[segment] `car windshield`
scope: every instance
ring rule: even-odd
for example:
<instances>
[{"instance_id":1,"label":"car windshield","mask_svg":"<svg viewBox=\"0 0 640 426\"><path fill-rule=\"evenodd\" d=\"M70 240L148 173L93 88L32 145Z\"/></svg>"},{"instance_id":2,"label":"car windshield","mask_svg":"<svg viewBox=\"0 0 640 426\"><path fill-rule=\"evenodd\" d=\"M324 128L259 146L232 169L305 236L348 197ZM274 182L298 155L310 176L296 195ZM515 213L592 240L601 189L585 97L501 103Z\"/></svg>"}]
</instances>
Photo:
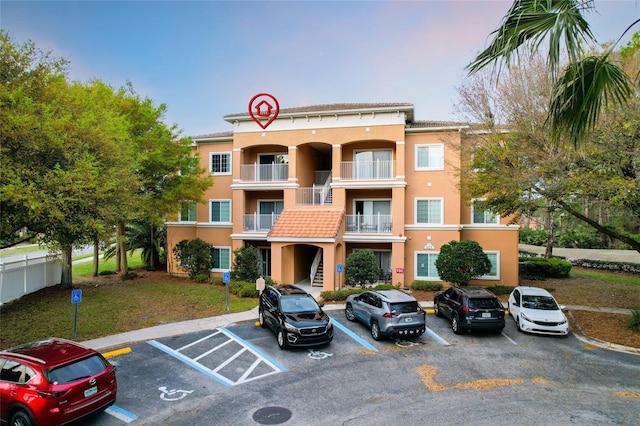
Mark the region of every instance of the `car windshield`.
<instances>
[{"instance_id":1,"label":"car windshield","mask_svg":"<svg viewBox=\"0 0 640 426\"><path fill-rule=\"evenodd\" d=\"M320 309L317 303L312 297L306 296L286 296L281 298L281 309L283 313L294 314L304 312L316 312Z\"/></svg>"},{"instance_id":2,"label":"car windshield","mask_svg":"<svg viewBox=\"0 0 640 426\"><path fill-rule=\"evenodd\" d=\"M413 301L409 302L391 303L390 308L391 312L396 312L401 314L404 313L414 313L421 310L421 309L417 301Z\"/></svg>"},{"instance_id":3,"label":"car windshield","mask_svg":"<svg viewBox=\"0 0 640 426\"><path fill-rule=\"evenodd\" d=\"M469 299L469 308L484 309L489 309L500 308L501 306L497 298L492 298L480 299L478 298Z\"/></svg>"},{"instance_id":4,"label":"car windshield","mask_svg":"<svg viewBox=\"0 0 640 426\"><path fill-rule=\"evenodd\" d=\"M559 308L557 304L553 298L548 296L523 295L522 299L523 301L523 308L543 310L558 310Z\"/></svg>"}]
</instances>

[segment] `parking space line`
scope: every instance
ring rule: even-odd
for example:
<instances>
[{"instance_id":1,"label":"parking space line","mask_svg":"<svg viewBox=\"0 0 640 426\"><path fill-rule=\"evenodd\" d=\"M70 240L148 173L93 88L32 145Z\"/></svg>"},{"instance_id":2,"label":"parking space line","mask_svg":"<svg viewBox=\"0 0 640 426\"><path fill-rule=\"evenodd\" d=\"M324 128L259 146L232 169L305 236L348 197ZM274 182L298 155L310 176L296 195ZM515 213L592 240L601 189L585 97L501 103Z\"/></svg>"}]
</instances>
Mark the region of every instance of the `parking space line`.
<instances>
[{"instance_id":1,"label":"parking space line","mask_svg":"<svg viewBox=\"0 0 640 426\"><path fill-rule=\"evenodd\" d=\"M241 338L234 333L227 329L223 327L219 330L229 337L235 340L239 343L245 347L251 352L258 357L262 359L269 365L273 368L282 371L288 370L266 354L261 351L250 343Z\"/></svg>"},{"instance_id":2,"label":"parking space line","mask_svg":"<svg viewBox=\"0 0 640 426\"><path fill-rule=\"evenodd\" d=\"M369 350L376 351L379 350L369 343L353 332L345 326L340 323L333 317L331 317L332 321L335 326L346 334L362 346Z\"/></svg>"},{"instance_id":3,"label":"parking space line","mask_svg":"<svg viewBox=\"0 0 640 426\"><path fill-rule=\"evenodd\" d=\"M234 341L230 339L226 341L213 348L194 358L192 358L196 361L198 361L202 358L208 355Z\"/></svg>"},{"instance_id":4,"label":"parking space line","mask_svg":"<svg viewBox=\"0 0 640 426\"><path fill-rule=\"evenodd\" d=\"M225 377L218 374L214 372L208 368L197 362L195 362L190 358L169 347L162 344L154 340L146 342L149 344L190 366L200 372L217 381L227 387L234 385L234 383Z\"/></svg>"},{"instance_id":5,"label":"parking space line","mask_svg":"<svg viewBox=\"0 0 640 426\"><path fill-rule=\"evenodd\" d=\"M512 343L517 346L519 344L516 342L503 332L502 335L508 340Z\"/></svg>"},{"instance_id":6,"label":"parking space line","mask_svg":"<svg viewBox=\"0 0 640 426\"><path fill-rule=\"evenodd\" d=\"M444 346L450 346L450 344L444 339L436 333L429 328L430 327L425 326L425 333L429 335L432 339L436 340L439 343Z\"/></svg>"},{"instance_id":7,"label":"parking space line","mask_svg":"<svg viewBox=\"0 0 640 426\"><path fill-rule=\"evenodd\" d=\"M138 416L122 408L115 405L113 405L105 409L105 414L106 413L126 423L130 423L136 420Z\"/></svg>"},{"instance_id":8,"label":"parking space line","mask_svg":"<svg viewBox=\"0 0 640 426\"><path fill-rule=\"evenodd\" d=\"M243 353L247 350L247 349L243 347L240 351L236 352L233 356L228 357L226 361L225 361L213 370L216 373L221 370L234 360Z\"/></svg>"},{"instance_id":9,"label":"parking space line","mask_svg":"<svg viewBox=\"0 0 640 426\"><path fill-rule=\"evenodd\" d=\"M221 333L220 332L219 330L215 330L217 331L213 333L195 341L188 344L176 350L180 352L190 347L200 343L213 337Z\"/></svg>"}]
</instances>

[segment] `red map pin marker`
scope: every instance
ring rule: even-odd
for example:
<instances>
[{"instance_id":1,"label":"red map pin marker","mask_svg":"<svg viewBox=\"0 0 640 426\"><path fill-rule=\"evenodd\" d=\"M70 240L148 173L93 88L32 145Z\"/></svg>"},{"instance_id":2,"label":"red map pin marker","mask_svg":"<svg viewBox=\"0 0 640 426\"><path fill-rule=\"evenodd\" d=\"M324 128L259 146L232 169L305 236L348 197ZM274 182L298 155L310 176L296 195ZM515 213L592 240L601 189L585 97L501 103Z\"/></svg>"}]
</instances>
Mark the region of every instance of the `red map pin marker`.
<instances>
[{"instance_id":1,"label":"red map pin marker","mask_svg":"<svg viewBox=\"0 0 640 426\"><path fill-rule=\"evenodd\" d=\"M261 93L254 96L250 101L248 107L248 111L250 116L262 129L266 129L276 118L279 112L279 105L277 99L272 95L265 93Z\"/></svg>"}]
</instances>

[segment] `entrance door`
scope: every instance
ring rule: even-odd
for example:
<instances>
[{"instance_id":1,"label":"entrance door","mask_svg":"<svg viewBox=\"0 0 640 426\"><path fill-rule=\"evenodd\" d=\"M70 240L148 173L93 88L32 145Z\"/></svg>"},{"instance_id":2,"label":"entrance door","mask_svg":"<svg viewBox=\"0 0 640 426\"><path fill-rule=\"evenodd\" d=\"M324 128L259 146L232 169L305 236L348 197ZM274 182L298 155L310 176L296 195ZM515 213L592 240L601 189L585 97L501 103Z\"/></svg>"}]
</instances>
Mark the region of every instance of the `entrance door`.
<instances>
[{"instance_id":1,"label":"entrance door","mask_svg":"<svg viewBox=\"0 0 640 426\"><path fill-rule=\"evenodd\" d=\"M258 247L259 259L259 274L263 277L271 277L271 248L267 247Z\"/></svg>"}]
</instances>

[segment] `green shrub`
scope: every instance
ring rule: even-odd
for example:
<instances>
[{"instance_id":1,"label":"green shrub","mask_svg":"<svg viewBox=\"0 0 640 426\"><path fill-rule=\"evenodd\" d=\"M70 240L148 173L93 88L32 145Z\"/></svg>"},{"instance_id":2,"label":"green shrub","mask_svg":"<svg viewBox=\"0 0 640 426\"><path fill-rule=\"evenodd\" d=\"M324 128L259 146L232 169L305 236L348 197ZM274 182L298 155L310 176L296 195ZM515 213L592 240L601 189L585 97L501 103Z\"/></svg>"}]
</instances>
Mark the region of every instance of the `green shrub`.
<instances>
[{"instance_id":1,"label":"green shrub","mask_svg":"<svg viewBox=\"0 0 640 426\"><path fill-rule=\"evenodd\" d=\"M389 284L381 284L374 287L368 288L344 288L340 290L326 291L322 291L320 295L321 298L326 301L344 301L350 295L355 294L359 294L367 290L385 290L396 289L399 287Z\"/></svg>"},{"instance_id":2,"label":"green shrub","mask_svg":"<svg viewBox=\"0 0 640 426\"><path fill-rule=\"evenodd\" d=\"M516 287L512 286L495 285L487 288L496 295L501 295L510 294L513 290Z\"/></svg>"},{"instance_id":3,"label":"green shrub","mask_svg":"<svg viewBox=\"0 0 640 426\"><path fill-rule=\"evenodd\" d=\"M195 282L200 283L205 283L209 282L209 273L207 272L199 272L193 278Z\"/></svg>"},{"instance_id":4,"label":"green shrub","mask_svg":"<svg viewBox=\"0 0 640 426\"><path fill-rule=\"evenodd\" d=\"M605 261L597 260L581 259L572 261L573 265L587 268L600 269L604 270L625 272L636 273L640 273L640 264L636 263L621 262Z\"/></svg>"},{"instance_id":5,"label":"green shrub","mask_svg":"<svg viewBox=\"0 0 640 426\"><path fill-rule=\"evenodd\" d=\"M127 280L131 280L135 279L138 276L137 273L133 272L134 271L130 271L128 272L122 276L122 280L124 281Z\"/></svg>"},{"instance_id":6,"label":"green shrub","mask_svg":"<svg viewBox=\"0 0 640 426\"><path fill-rule=\"evenodd\" d=\"M234 259L231 271L230 271L232 279L249 282L257 280L259 276L259 256L257 248L251 246L247 246L234 250Z\"/></svg>"},{"instance_id":7,"label":"green shrub","mask_svg":"<svg viewBox=\"0 0 640 426\"><path fill-rule=\"evenodd\" d=\"M215 276L217 277L211 277L209 281L212 284L217 285L224 286L224 284L223 277L219 276Z\"/></svg>"},{"instance_id":8,"label":"green shrub","mask_svg":"<svg viewBox=\"0 0 640 426\"><path fill-rule=\"evenodd\" d=\"M103 270L105 271L100 271L98 275L103 276L109 275L113 275L116 274L116 271L112 270Z\"/></svg>"},{"instance_id":9,"label":"green shrub","mask_svg":"<svg viewBox=\"0 0 640 426\"><path fill-rule=\"evenodd\" d=\"M543 230L536 230L528 228L522 228L519 232L519 243L524 244L539 246L545 246L547 239L547 232Z\"/></svg>"},{"instance_id":10,"label":"green shrub","mask_svg":"<svg viewBox=\"0 0 640 426\"><path fill-rule=\"evenodd\" d=\"M371 249L353 251L347 258L345 264L345 268L344 281L346 285L357 285L361 286L369 283L373 283L377 281L381 273L378 260Z\"/></svg>"},{"instance_id":11,"label":"green shrub","mask_svg":"<svg viewBox=\"0 0 640 426\"><path fill-rule=\"evenodd\" d=\"M256 288L255 283L244 281L232 281L228 283L229 292L240 297L258 297L259 293Z\"/></svg>"},{"instance_id":12,"label":"green shrub","mask_svg":"<svg viewBox=\"0 0 640 426\"><path fill-rule=\"evenodd\" d=\"M546 258L538 257L534 258L526 257L521 257L519 260L522 266L521 273L524 277L541 278L539 277L550 278L564 278L569 276L572 266L571 262L565 260L554 258Z\"/></svg>"},{"instance_id":13,"label":"green shrub","mask_svg":"<svg viewBox=\"0 0 640 426\"><path fill-rule=\"evenodd\" d=\"M631 314L632 314L627 323L628 328L636 331L640 331L640 307L638 307L631 310Z\"/></svg>"},{"instance_id":14,"label":"green shrub","mask_svg":"<svg viewBox=\"0 0 640 426\"><path fill-rule=\"evenodd\" d=\"M478 242L471 240L465 240L459 241L453 240L448 243L441 246L439 255L436 259L435 264L436 269L440 278L445 281L462 286L466 286L473 279L491 272L491 263L489 259Z\"/></svg>"},{"instance_id":15,"label":"green shrub","mask_svg":"<svg viewBox=\"0 0 640 426\"><path fill-rule=\"evenodd\" d=\"M421 291L438 291L442 290L442 284L438 282L429 281L423 280L417 280L412 282L410 286L410 290Z\"/></svg>"}]
</instances>

